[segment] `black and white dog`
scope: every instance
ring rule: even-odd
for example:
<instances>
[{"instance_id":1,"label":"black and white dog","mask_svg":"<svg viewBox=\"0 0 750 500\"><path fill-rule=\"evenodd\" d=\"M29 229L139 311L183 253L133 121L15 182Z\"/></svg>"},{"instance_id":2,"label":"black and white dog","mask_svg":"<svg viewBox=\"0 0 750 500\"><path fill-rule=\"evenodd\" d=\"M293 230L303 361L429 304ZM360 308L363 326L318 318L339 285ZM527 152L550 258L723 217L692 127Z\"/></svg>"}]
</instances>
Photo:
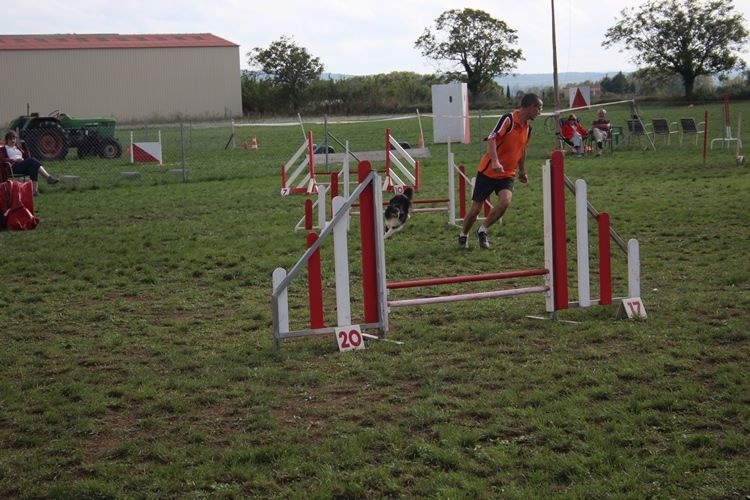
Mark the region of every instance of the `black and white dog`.
<instances>
[{"instance_id":1,"label":"black and white dog","mask_svg":"<svg viewBox=\"0 0 750 500\"><path fill-rule=\"evenodd\" d=\"M408 218L412 203L413 191L412 187L406 187L402 194L398 194L391 198L384 212L385 226L385 230L384 239L386 239L396 232L402 229Z\"/></svg>"}]
</instances>

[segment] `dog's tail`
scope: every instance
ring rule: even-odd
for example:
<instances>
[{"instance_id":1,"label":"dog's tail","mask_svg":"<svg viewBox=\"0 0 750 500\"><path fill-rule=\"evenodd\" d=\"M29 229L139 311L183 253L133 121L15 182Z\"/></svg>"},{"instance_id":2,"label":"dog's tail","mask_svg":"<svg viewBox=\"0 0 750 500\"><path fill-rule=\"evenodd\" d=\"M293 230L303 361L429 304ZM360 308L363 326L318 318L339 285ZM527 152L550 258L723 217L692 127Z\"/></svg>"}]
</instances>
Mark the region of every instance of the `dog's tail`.
<instances>
[{"instance_id":1,"label":"dog's tail","mask_svg":"<svg viewBox=\"0 0 750 500\"><path fill-rule=\"evenodd\" d=\"M414 191L412 187L406 187L403 192L403 193L410 201L413 197Z\"/></svg>"}]
</instances>

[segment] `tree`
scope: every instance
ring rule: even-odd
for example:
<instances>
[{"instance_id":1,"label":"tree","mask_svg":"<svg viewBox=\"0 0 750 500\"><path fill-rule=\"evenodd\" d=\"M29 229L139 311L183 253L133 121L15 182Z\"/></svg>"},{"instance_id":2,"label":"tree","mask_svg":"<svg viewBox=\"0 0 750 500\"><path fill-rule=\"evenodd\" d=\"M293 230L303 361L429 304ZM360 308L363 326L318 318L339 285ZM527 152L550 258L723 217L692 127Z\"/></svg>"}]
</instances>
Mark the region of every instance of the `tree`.
<instances>
[{"instance_id":1,"label":"tree","mask_svg":"<svg viewBox=\"0 0 750 500\"><path fill-rule=\"evenodd\" d=\"M516 68L517 61L522 59L522 51L511 47L517 42L516 31L510 28L505 22L495 19L484 11L466 8L462 10L454 9L443 12L436 20L434 26L426 28L422 35L415 41L415 47L421 49L422 56L438 61L446 60L452 63L454 69L448 71L446 76L466 82L473 101L492 84L495 77L508 74ZM464 72L454 71L459 66Z\"/></svg>"},{"instance_id":2,"label":"tree","mask_svg":"<svg viewBox=\"0 0 750 500\"><path fill-rule=\"evenodd\" d=\"M283 97L287 99L295 112L301 106L304 93L312 81L317 80L322 73L324 68L319 59L310 55L305 48L297 46L290 37L282 36L279 40L272 42L270 46L266 48L257 47L247 53L249 66L258 68L270 78Z\"/></svg>"},{"instance_id":3,"label":"tree","mask_svg":"<svg viewBox=\"0 0 750 500\"><path fill-rule=\"evenodd\" d=\"M260 78L257 74L250 72L243 72L241 79L241 86L243 114L262 114L274 111L275 107L274 90L272 87L272 82L267 78Z\"/></svg>"},{"instance_id":4,"label":"tree","mask_svg":"<svg viewBox=\"0 0 750 500\"><path fill-rule=\"evenodd\" d=\"M748 37L743 16L735 12L732 0L651 0L636 9L622 9L618 23L606 31L606 38L602 45L607 48L623 42L626 49L633 52L632 61L639 65L644 65L646 72L678 75L682 78L686 99L692 99L696 78L702 75L711 75L745 67L737 52L743 49Z\"/></svg>"},{"instance_id":5,"label":"tree","mask_svg":"<svg viewBox=\"0 0 750 500\"><path fill-rule=\"evenodd\" d=\"M601 90L615 94L624 94L633 91L633 86L628 81L626 76L622 72L618 72L614 77L610 78L606 76L601 80L600 84Z\"/></svg>"}]
</instances>

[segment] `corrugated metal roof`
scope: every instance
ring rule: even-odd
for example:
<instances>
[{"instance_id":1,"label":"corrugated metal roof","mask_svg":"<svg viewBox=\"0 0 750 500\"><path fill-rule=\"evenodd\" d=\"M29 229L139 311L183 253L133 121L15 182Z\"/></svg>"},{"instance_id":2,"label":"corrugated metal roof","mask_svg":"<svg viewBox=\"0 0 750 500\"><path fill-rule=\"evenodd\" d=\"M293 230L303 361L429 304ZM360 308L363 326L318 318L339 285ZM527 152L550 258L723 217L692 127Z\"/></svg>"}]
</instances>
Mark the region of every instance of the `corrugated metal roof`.
<instances>
[{"instance_id":1,"label":"corrugated metal roof","mask_svg":"<svg viewBox=\"0 0 750 500\"><path fill-rule=\"evenodd\" d=\"M142 48L216 47L237 47L238 45L209 33L194 33L190 34L78 34L0 35L0 50L52 50L75 49L119 49Z\"/></svg>"}]
</instances>

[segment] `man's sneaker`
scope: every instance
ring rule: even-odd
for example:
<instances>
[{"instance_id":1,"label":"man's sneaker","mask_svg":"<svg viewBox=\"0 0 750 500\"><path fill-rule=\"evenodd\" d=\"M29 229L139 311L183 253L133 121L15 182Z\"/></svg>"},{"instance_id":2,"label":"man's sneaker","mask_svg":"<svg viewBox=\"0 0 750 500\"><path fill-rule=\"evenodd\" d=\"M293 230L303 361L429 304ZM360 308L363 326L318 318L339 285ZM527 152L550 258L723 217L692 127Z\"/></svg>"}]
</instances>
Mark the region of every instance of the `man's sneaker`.
<instances>
[{"instance_id":1,"label":"man's sneaker","mask_svg":"<svg viewBox=\"0 0 750 500\"><path fill-rule=\"evenodd\" d=\"M490 247L487 234L485 230L485 232L481 232L477 229L476 235L478 239L480 248L489 249Z\"/></svg>"},{"instance_id":2,"label":"man's sneaker","mask_svg":"<svg viewBox=\"0 0 750 500\"><path fill-rule=\"evenodd\" d=\"M458 241L458 245L463 248L468 248L468 236L460 235L459 234Z\"/></svg>"},{"instance_id":3,"label":"man's sneaker","mask_svg":"<svg viewBox=\"0 0 750 500\"><path fill-rule=\"evenodd\" d=\"M58 183L59 181L58 179L52 176L49 176L47 179L47 183L51 185L54 184Z\"/></svg>"}]
</instances>

